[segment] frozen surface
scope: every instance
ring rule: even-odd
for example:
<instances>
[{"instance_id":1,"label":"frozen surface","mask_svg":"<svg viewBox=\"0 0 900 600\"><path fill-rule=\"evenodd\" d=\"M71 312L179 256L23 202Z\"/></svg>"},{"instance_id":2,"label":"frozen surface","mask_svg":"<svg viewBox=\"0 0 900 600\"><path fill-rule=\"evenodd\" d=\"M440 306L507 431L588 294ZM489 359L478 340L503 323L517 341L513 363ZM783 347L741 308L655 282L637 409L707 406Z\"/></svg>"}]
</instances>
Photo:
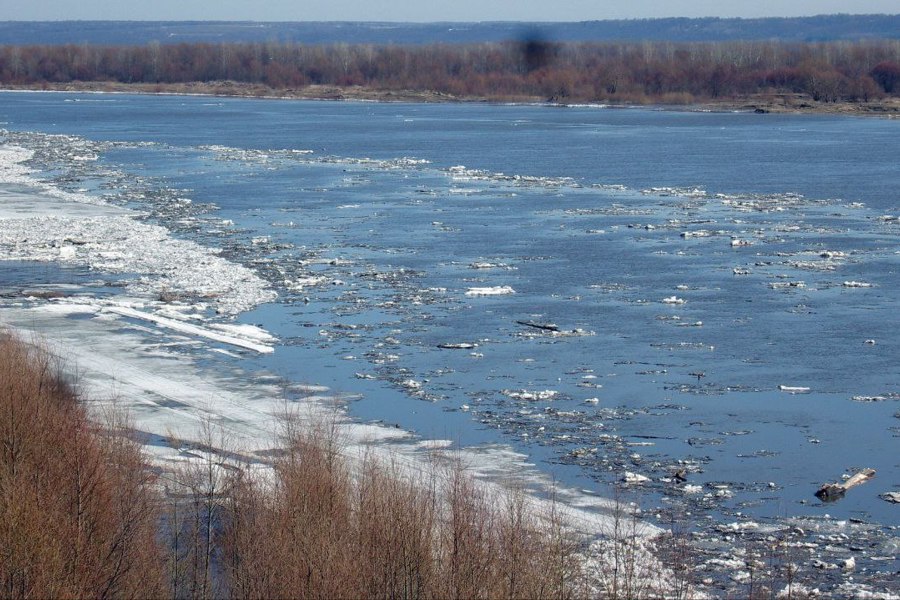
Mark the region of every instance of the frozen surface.
<instances>
[{"instance_id":1,"label":"frozen surface","mask_svg":"<svg viewBox=\"0 0 900 600\"><path fill-rule=\"evenodd\" d=\"M212 328L208 328L178 320L164 317L137 310L133 308L120 306L109 306L104 310L120 315L140 320L151 321L159 326L196 336L255 351L259 353L270 353L274 351L271 345L262 344L257 341L261 338L269 342L275 341L274 337L252 326L238 326L230 327L222 325ZM232 332L231 336L221 332L221 331Z\"/></svg>"},{"instance_id":2,"label":"frozen surface","mask_svg":"<svg viewBox=\"0 0 900 600\"><path fill-rule=\"evenodd\" d=\"M274 299L275 294L264 281L247 268L219 257L215 249L205 248L192 241L174 239L166 228L138 221L139 214L124 209L107 206L100 200L83 194L70 194L39 183L31 177L21 163L32 156L31 151L3 145L0 149L0 184L7 184L5 189L0 189L0 260L22 260L55 261L87 266L101 272L134 274L128 284L134 291L151 297L165 294L186 295L212 304L219 313L234 314Z\"/></svg>"}]
</instances>

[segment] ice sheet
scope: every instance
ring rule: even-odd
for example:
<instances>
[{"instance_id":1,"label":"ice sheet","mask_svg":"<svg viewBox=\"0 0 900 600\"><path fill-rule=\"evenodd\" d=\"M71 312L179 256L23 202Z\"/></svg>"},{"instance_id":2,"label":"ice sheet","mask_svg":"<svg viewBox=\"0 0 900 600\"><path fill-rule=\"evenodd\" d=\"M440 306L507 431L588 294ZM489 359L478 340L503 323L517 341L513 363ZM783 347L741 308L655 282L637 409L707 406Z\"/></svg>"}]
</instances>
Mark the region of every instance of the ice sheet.
<instances>
[{"instance_id":1,"label":"ice sheet","mask_svg":"<svg viewBox=\"0 0 900 600\"><path fill-rule=\"evenodd\" d=\"M134 274L126 283L132 291L151 297L170 295L193 298L213 304L219 314L233 315L274 299L276 295L261 278L248 268L217 256L217 251L186 240L174 239L165 228L139 221L140 213L106 205L98 198L57 190L34 179L22 163L31 157L31 151L9 145L0 147L0 260L54 261L85 266L102 272Z\"/></svg>"}]
</instances>

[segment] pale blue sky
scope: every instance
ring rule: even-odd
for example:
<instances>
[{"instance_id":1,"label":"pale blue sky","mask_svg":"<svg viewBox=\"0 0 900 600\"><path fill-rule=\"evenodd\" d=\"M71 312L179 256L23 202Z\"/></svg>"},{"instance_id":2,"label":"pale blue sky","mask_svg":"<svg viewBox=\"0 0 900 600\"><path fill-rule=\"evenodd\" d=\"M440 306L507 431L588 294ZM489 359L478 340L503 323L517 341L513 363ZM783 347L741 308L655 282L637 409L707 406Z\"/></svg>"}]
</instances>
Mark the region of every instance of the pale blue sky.
<instances>
[{"instance_id":1,"label":"pale blue sky","mask_svg":"<svg viewBox=\"0 0 900 600\"><path fill-rule=\"evenodd\" d=\"M0 5L0 20L245 20L268 21L388 21L426 22L431 21L566 21L684 16L689 17L709 16L730 17L797 16L838 13L864 14L873 13L900 14L900 0L570 0L140 0L1 0Z\"/></svg>"}]
</instances>

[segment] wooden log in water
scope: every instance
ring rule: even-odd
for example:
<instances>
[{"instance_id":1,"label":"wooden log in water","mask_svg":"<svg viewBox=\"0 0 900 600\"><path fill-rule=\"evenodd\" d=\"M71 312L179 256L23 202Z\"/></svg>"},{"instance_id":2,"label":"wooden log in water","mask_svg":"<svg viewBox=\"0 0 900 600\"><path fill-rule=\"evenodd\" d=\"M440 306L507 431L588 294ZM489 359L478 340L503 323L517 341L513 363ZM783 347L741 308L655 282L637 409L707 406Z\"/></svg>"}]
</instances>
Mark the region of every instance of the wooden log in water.
<instances>
[{"instance_id":1,"label":"wooden log in water","mask_svg":"<svg viewBox=\"0 0 900 600\"><path fill-rule=\"evenodd\" d=\"M849 478L845 482L824 484L819 489L815 494L819 499L826 502L836 500L844 496L847 490L851 488L866 482L875 476L876 470L869 468L860 471Z\"/></svg>"}]
</instances>

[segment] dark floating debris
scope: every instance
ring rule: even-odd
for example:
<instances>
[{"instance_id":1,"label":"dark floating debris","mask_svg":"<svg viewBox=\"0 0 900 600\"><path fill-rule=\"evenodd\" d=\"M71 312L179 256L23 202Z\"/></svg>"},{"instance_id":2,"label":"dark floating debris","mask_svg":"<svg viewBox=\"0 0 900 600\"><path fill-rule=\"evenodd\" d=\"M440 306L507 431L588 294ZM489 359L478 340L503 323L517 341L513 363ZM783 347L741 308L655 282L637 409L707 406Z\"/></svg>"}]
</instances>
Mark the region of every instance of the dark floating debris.
<instances>
[{"instance_id":1,"label":"dark floating debris","mask_svg":"<svg viewBox=\"0 0 900 600\"><path fill-rule=\"evenodd\" d=\"M839 483L831 483L822 485L814 495L824 502L831 502L842 498L849 489L866 482L875 476L876 470L868 468L862 470L850 477L846 481Z\"/></svg>"},{"instance_id":2,"label":"dark floating debris","mask_svg":"<svg viewBox=\"0 0 900 600\"><path fill-rule=\"evenodd\" d=\"M570 329L562 329L557 325L553 323L544 323L531 321L517 320L517 324L536 330L542 334L547 334L554 337L570 337L591 336L596 334L592 331L585 330L581 328ZM517 335L529 337L540 334L532 332L530 333L526 332L517 334Z\"/></svg>"},{"instance_id":3,"label":"dark floating debris","mask_svg":"<svg viewBox=\"0 0 900 600\"><path fill-rule=\"evenodd\" d=\"M558 325L551 323L542 323L530 321L517 320L516 322L517 324L537 329L546 331L559 332L560 330Z\"/></svg>"}]
</instances>

